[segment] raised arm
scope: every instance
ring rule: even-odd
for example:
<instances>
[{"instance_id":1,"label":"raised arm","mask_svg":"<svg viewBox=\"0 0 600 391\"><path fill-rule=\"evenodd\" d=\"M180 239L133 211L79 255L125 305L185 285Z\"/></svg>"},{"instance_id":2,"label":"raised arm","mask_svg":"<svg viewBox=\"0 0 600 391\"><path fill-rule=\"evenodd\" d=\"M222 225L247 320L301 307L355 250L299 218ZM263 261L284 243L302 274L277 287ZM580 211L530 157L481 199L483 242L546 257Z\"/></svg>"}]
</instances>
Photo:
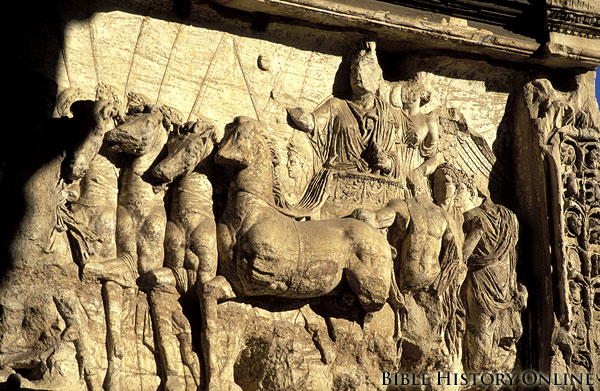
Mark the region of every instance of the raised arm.
<instances>
[{"instance_id":1,"label":"raised arm","mask_svg":"<svg viewBox=\"0 0 600 391\"><path fill-rule=\"evenodd\" d=\"M81 179L86 173L92 160L99 152L102 145L105 133L115 127L115 121L122 118L122 114L114 104L105 100L93 101L79 101L74 103L73 107L74 118L78 119L84 124L88 125L89 129L84 129L85 136L73 152L73 156L69 163L69 165L65 175L68 180L74 180Z\"/></svg>"},{"instance_id":2,"label":"raised arm","mask_svg":"<svg viewBox=\"0 0 600 391\"><path fill-rule=\"evenodd\" d=\"M407 176L408 182L412 184L414 188L415 195L423 193L428 186L426 179L430 175L436 170L438 166L445 162L445 159L441 153L436 153L434 156L429 158L418 167L410 171Z\"/></svg>"},{"instance_id":3,"label":"raised arm","mask_svg":"<svg viewBox=\"0 0 600 391\"><path fill-rule=\"evenodd\" d=\"M353 211L350 217L365 222L375 228L381 229L390 227L396 220L398 226L402 227L407 226L410 218L406 202L402 200L393 200L385 207L375 211L362 208L357 209Z\"/></svg>"}]
</instances>

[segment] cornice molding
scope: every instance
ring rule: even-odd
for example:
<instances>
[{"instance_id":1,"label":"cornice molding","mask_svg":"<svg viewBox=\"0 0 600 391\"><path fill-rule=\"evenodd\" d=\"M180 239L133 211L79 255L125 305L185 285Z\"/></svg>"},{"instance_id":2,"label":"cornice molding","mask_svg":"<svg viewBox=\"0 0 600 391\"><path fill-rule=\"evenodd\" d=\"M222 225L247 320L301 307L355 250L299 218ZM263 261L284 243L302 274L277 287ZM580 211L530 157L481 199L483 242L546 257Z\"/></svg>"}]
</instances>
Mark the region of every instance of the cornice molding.
<instances>
[{"instance_id":1,"label":"cornice molding","mask_svg":"<svg viewBox=\"0 0 600 391\"><path fill-rule=\"evenodd\" d=\"M220 5L252 13L261 13L286 17L323 25L364 30L374 32L380 38L399 46L410 41L413 46L425 49L444 49L481 54L493 58L538 64L554 68L570 68L579 67L594 69L600 64L599 6L580 0L547 0L532 6L528 0L499 0L493 4L486 2L488 12L495 7L499 10L494 23L487 23L467 17L453 16L454 12L444 13L438 10L450 10L461 4L472 8L464 8L461 12L471 12L480 0L420 0L343 0L339 1L323 0L211 0ZM521 24L529 26L514 27Z\"/></svg>"},{"instance_id":2,"label":"cornice molding","mask_svg":"<svg viewBox=\"0 0 600 391\"><path fill-rule=\"evenodd\" d=\"M545 23L549 31L591 39L600 39L600 6L595 5L587 2L575 0L566 1L552 0L548 0L546 4L546 16Z\"/></svg>"}]
</instances>

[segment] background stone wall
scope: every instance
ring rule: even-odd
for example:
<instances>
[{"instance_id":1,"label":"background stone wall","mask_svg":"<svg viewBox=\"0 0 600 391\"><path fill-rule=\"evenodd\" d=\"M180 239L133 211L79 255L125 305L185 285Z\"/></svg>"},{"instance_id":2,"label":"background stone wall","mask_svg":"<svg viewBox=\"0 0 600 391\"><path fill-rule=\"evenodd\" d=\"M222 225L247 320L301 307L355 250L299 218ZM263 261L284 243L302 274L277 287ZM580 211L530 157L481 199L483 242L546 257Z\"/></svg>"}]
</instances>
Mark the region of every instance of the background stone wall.
<instances>
[{"instance_id":1,"label":"background stone wall","mask_svg":"<svg viewBox=\"0 0 600 391\"><path fill-rule=\"evenodd\" d=\"M24 66L17 74L22 82L13 99L20 104L14 115L27 123L22 132L2 150L7 173L0 182L8 207L3 231L3 258L11 261L2 266L3 281L0 317L5 324L0 342L1 363L10 361L19 363L12 367L32 382L64 389L86 389L73 345L68 338L68 307L79 308L90 320L86 327L97 370L106 369L104 310L99 286L80 284L76 265L72 262L66 238L60 236L52 254L44 251L53 226L52 210L45 210L43 205L54 202L52 190L59 177L53 169L61 149L61 138L55 134L39 137L43 122L53 114L57 94L69 86L81 89L81 98L94 99L98 83L110 85L124 103L129 91L144 95L153 104L167 104L180 112L184 120L202 116L212 121L221 137L225 125L241 114L261 121L274 137L281 162L277 169L289 191L295 187L286 173L288 143L297 148L308 171L313 157L307 137L289 125L285 108L301 106L311 111L331 96L346 97L349 92L347 60L357 40L377 34L353 28L330 27L278 17L233 11L205 2L191 2L191 10L182 9L167 1L150 2L131 0L123 2L99 1L82 4L67 1L29 11L29 22L38 28L24 31L18 58ZM555 78L559 89L568 90L571 71L551 71L542 67L455 53L447 50L422 50L405 43L397 50L386 44L378 51L386 82L381 91L385 100L396 83L416 76L431 94L425 109L455 109L461 113L469 129L482 135L497 160L491 169L499 184L492 190L491 198L512 208L522 220L520 272L526 283L552 271L546 262L527 262L535 255L527 242L535 221L519 208L532 207L536 200L526 203L517 200L514 158L515 101L526 81L543 74ZM339 319L328 325L284 304L264 309L258 304L228 303L221 311L224 320L244 318L248 327L223 336L223 356L234 355L239 347L244 360L252 361L268 355L288 355L297 361L289 373L280 374L285 362L271 362L272 366L245 367L242 360L235 363L236 381L247 389L320 389L371 389L377 385L380 367L390 366L389 308L378 315L377 321L365 333L352 319ZM126 350L125 389L154 389L160 384L145 294L132 290L126 292L124 338L133 341ZM539 314L551 311L553 303L545 301L525 314L525 337L520 348L521 365L534 366L541 358L530 353L550 332L539 332ZM311 346L317 331L324 332L338 329L337 365L324 365L331 348ZM280 334L282 345L269 346L262 337L271 327ZM185 309L197 328L196 303ZM360 355L377 354L381 361L361 362ZM304 376L305 382L285 382ZM189 372L184 376L191 385Z\"/></svg>"}]
</instances>

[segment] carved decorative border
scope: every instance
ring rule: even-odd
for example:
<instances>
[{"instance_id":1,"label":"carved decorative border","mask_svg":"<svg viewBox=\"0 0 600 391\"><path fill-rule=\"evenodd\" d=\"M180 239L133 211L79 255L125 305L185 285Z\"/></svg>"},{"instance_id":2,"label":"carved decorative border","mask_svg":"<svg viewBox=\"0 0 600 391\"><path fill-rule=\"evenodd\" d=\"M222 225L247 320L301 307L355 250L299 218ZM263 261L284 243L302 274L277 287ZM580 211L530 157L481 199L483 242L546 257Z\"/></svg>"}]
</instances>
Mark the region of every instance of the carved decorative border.
<instances>
[{"instance_id":1,"label":"carved decorative border","mask_svg":"<svg viewBox=\"0 0 600 391\"><path fill-rule=\"evenodd\" d=\"M578 11L570 9L566 9L554 6L548 6L546 12L546 24L550 32L558 32L564 34L577 36L592 39L596 39L600 38L600 14Z\"/></svg>"},{"instance_id":2,"label":"carved decorative border","mask_svg":"<svg viewBox=\"0 0 600 391\"><path fill-rule=\"evenodd\" d=\"M544 179L537 178L534 185L541 196L548 204L540 208L540 214L549 213L548 224L540 228L538 239L549 244L549 250L539 264L542 268L547 265L553 278L545 287L553 298L538 308L538 318L542 311L552 309L555 321L552 336L546 335L550 343L552 363L541 362L541 366L550 364L552 372L565 371L572 373L593 373L596 384L600 379L600 127L594 112L598 109L582 96L582 87L568 93L556 90L547 79L539 79L525 85L525 98L531 122L530 134L534 134L533 148L528 155L539 153L544 158L536 164L547 172ZM546 361L548 352L539 359ZM543 243L538 249L548 245Z\"/></svg>"},{"instance_id":3,"label":"carved decorative border","mask_svg":"<svg viewBox=\"0 0 600 391\"><path fill-rule=\"evenodd\" d=\"M533 38L498 30L493 31L463 20L454 21L443 18L441 13L432 18L432 8L437 4L419 0L389 0L383 1L369 0L336 2L331 0L210 0L219 5L240 10L254 14L268 14L308 21L312 23L348 28L355 28L377 32L379 38L399 42L411 40L430 49L446 49L451 42L454 50L484 54L492 57L543 64L561 68L577 67L596 68L600 62L600 50L593 44L574 42L546 42L541 44ZM563 23L559 16L545 17L545 10L552 11L551 16L557 10L572 14L578 13L595 26L600 16L600 11L586 3L562 0L546 0L546 4L539 2L539 7L530 7L524 6L519 9L511 2L500 2L508 5L508 10L504 10L495 16L505 23L527 23L538 24L541 31L545 28L558 32L562 27L565 33L575 31L586 36L599 37L598 29L584 24L579 30L566 23L569 17ZM466 16L465 12L473 9L476 3L469 3L469 8L458 14ZM436 5L450 11L443 3ZM536 56L540 49L544 49L541 56ZM488 17L490 28L495 27Z\"/></svg>"}]
</instances>

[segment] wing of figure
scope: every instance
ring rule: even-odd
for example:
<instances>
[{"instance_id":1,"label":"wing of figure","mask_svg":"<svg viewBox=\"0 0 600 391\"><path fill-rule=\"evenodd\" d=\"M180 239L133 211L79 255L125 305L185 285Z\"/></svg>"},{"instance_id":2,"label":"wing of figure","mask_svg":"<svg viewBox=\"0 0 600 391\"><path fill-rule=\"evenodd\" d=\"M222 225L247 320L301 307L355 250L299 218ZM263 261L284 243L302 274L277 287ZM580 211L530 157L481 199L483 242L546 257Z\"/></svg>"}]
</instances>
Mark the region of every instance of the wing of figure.
<instances>
[{"instance_id":1,"label":"wing of figure","mask_svg":"<svg viewBox=\"0 0 600 391\"><path fill-rule=\"evenodd\" d=\"M496 159L486 139L469 127L463 114L458 109L452 108L441 111L440 116L440 151L448 162L461 169L468 174L474 177L477 187L481 190L485 191L499 189L506 183L506 179L498 172L493 169Z\"/></svg>"}]
</instances>

